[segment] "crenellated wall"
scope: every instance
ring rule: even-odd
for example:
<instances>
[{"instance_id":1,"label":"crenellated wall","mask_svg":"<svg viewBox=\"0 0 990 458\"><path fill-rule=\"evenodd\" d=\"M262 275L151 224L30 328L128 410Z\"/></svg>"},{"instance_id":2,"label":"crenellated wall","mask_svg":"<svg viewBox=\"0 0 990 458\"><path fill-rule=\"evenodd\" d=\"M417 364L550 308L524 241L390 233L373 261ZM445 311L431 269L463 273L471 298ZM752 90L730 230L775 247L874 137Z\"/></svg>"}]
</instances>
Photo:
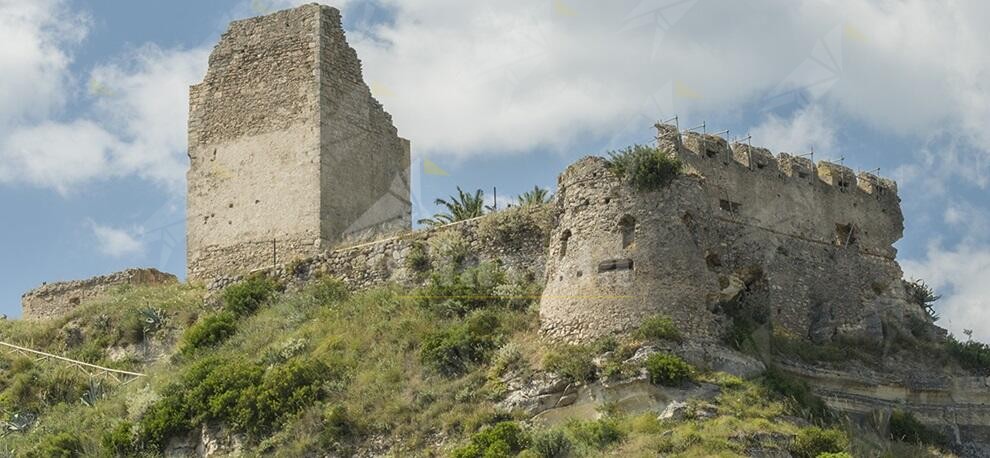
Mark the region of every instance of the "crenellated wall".
<instances>
[{"instance_id":1,"label":"crenellated wall","mask_svg":"<svg viewBox=\"0 0 990 458\"><path fill-rule=\"evenodd\" d=\"M842 337L878 342L883 338L883 321L922 317L920 307L907 305L893 243L901 237L904 226L894 183L868 174L857 176L844 166L783 154L775 158L767 149L729 144L720 137L688 133L682 137L673 126L659 125L658 148L683 160L686 174L654 193L637 191L613 174L604 158L586 158L569 167L559 178L556 202L559 218L548 249L547 284L541 304L542 327L549 335L566 340L585 340L633 329L646 317L657 314L671 315L688 334L697 339L717 339L728 322L724 307L744 294L767 307L768 320L786 333L820 342Z\"/></svg>"}]
</instances>

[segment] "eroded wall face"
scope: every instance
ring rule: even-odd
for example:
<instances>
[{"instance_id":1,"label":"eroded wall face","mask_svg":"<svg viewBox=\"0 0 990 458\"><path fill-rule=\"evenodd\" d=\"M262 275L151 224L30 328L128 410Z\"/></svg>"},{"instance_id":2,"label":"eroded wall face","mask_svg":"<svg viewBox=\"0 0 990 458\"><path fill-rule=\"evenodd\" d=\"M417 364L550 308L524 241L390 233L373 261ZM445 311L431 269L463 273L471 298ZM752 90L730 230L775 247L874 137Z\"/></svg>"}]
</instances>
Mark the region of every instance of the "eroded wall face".
<instances>
[{"instance_id":1,"label":"eroded wall face","mask_svg":"<svg viewBox=\"0 0 990 458\"><path fill-rule=\"evenodd\" d=\"M374 99L362 79L360 63L354 50L346 44L338 10L313 4L257 18L234 22L211 54L209 70L202 83L191 88L189 132L190 168L188 174L188 275L191 280L206 280L316 255L339 241L410 228L411 210L408 179L409 143L399 138L390 117Z\"/></svg>"},{"instance_id":2,"label":"eroded wall face","mask_svg":"<svg viewBox=\"0 0 990 458\"><path fill-rule=\"evenodd\" d=\"M390 116L374 98L362 77L361 64L355 51L346 43L338 11L324 7L321 18L320 89L322 172L321 217L323 222L322 235L327 240L363 240L411 228L411 212L409 170L409 142L399 137Z\"/></svg>"},{"instance_id":3,"label":"eroded wall face","mask_svg":"<svg viewBox=\"0 0 990 458\"><path fill-rule=\"evenodd\" d=\"M219 273L252 269L273 263L273 254L289 257L312 252L319 244L320 151L319 146L318 88L314 74L317 67L319 7L304 7L258 18L234 22L211 54L208 72L202 83L191 88L189 132L190 168L188 174L188 275L192 280L212 277Z\"/></svg>"},{"instance_id":4,"label":"eroded wall face","mask_svg":"<svg viewBox=\"0 0 990 458\"><path fill-rule=\"evenodd\" d=\"M98 300L105 296L115 288L125 285L139 286L146 285L160 285L176 283L178 279L173 275L161 272L155 269L130 269L104 276L99 276L84 280L61 282L47 284L26 293L22 296L22 316L24 320L32 321L57 318L65 315L80 306L88 302Z\"/></svg>"}]
</instances>

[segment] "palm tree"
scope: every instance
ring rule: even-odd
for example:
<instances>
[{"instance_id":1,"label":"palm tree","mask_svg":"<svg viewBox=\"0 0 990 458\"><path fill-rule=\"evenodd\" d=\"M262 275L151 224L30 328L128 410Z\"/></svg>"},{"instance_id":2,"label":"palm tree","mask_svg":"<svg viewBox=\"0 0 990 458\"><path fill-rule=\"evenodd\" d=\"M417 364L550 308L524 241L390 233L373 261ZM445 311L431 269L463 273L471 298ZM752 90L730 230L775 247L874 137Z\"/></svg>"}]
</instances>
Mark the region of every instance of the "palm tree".
<instances>
[{"instance_id":1,"label":"palm tree","mask_svg":"<svg viewBox=\"0 0 990 458\"><path fill-rule=\"evenodd\" d=\"M551 197L551 196L548 190L535 185L533 190L525 192L517 197L519 206L541 205L549 202Z\"/></svg>"},{"instance_id":2,"label":"palm tree","mask_svg":"<svg viewBox=\"0 0 990 458\"><path fill-rule=\"evenodd\" d=\"M458 196L450 196L449 201L444 199L439 198L435 200L435 204L446 208L446 211L435 214L433 217L418 220L419 224L426 224L432 226L436 226L481 216L484 212L484 192L479 188L474 194L466 193L457 186Z\"/></svg>"}]
</instances>

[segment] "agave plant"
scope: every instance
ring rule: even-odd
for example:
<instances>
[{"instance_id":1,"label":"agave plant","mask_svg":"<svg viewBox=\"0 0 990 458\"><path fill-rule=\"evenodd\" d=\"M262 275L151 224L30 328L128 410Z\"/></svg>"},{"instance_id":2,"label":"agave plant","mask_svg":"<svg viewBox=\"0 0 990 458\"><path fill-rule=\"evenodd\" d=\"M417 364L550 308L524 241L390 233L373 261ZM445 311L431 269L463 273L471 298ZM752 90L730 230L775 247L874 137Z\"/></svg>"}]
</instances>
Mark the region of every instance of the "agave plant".
<instances>
[{"instance_id":1,"label":"agave plant","mask_svg":"<svg viewBox=\"0 0 990 458\"><path fill-rule=\"evenodd\" d=\"M547 189L535 186L532 190L523 193L517 197L519 207L520 206L540 205L550 202L551 195Z\"/></svg>"},{"instance_id":2,"label":"agave plant","mask_svg":"<svg viewBox=\"0 0 990 458\"><path fill-rule=\"evenodd\" d=\"M143 330L145 335L152 333L164 327L167 321L167 314L162 308L146 307L138 311L143 325Z\"/></svg>"},{"instance_id":3,"label":"agave plant","mask_svg":"<svg viewBox=\"0 0 990 458\"><path fill-rule=\"evenodd\" d=\"M436 214L432 217L418 220L419 224L426 224L432 226L437 226L482 216L485 208L484 203L484 192L480 189L476 190L473 194L464 192L460 187L457 187L458 196L450 196L448 200L440 198L436 199L435 204L443 207L447 210Z\"/></svg>"}]
</instances>

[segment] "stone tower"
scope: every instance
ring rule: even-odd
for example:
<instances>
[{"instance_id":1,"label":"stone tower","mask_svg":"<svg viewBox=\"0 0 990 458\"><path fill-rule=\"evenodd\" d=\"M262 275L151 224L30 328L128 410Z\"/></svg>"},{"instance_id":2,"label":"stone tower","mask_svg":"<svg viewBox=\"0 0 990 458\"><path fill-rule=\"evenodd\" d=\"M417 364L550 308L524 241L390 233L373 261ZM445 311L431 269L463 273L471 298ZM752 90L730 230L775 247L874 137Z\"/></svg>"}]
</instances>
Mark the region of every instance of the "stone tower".
<instances>
[{"instance_id":1,"label":"stone tower","mask_svg":"<svg viewBox=\"0 0 990 458\"><path fill-rule=\"evenodd\" d=\"M311 4L269 15L233 22L212 52L204 81L190 88L187 267L189 280L203 280L237 273L319 253L332 244L345 240L364 238L410 228L411 210L409 195L409 142L399 137L391 119L363 82L360 60L346 41L338 9Z\"/></svg>"}]
</instances>

